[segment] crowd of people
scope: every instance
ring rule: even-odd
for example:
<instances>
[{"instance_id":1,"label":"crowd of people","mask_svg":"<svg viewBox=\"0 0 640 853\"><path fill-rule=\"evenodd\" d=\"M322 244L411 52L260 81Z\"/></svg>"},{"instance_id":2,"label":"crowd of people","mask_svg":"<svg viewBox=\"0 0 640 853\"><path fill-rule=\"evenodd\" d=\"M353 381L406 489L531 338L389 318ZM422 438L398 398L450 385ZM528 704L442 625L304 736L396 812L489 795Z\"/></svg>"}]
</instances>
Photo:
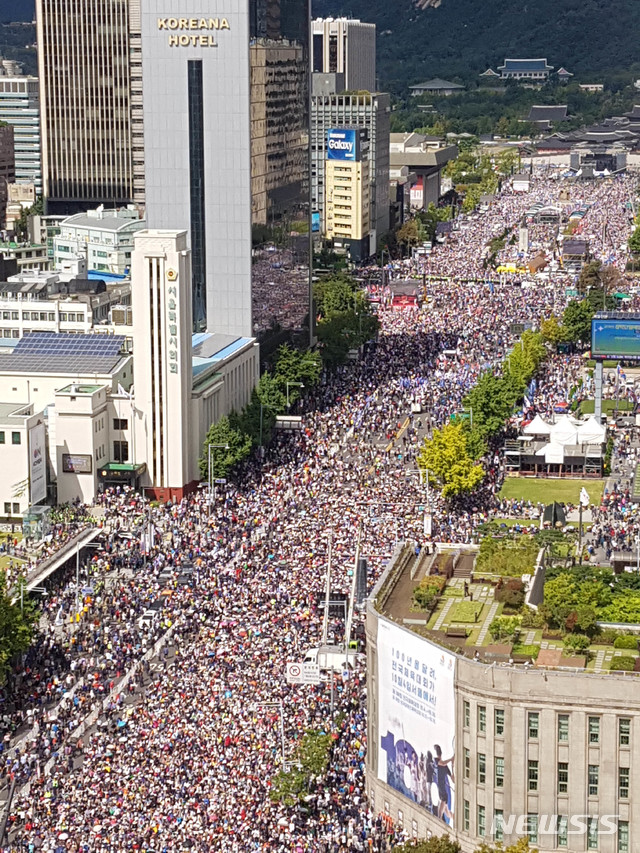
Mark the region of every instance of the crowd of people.
<instances>
[{"instance_id":1,"label":"crowd of people","mask_svg":"<svg viewBox=\"0 0 640 853\"><path fill-rule=\"evenodd\" d=\"M323 632L323 601L327 570L332 591L349 594L358 541L373 585L400 538L422 547L430 541L474 542L478 526L500 513L526 517L538 508L515 502L501 504L498 494L504 473L501 455L493 450L485 460L486 476L481 487L465 501L447 505L431 490L432 531L426 536L422 510L428 501L414 461L423 438L462 410L464 397L482 372L503 360L514 341L513 324L536 323L566 299L563 286L552 282L527 290L506 283L486 285L477 268L483 249L500 222L516 223L530 199L515 196L506 189L485 217L472 218L461 240L433 252L421 307L396 311L386 297L380 307L381 335L362 360L325 376L303 401L303 430L293 435L278 435L264 459L248 462L233 485L219 489L213 507L201 491L174 503L153 507L129 489L108 490L98 498L104 527L101 547L84 566L79 590L73 572L53 580L43 610L40 641L5 684L1 775L18 783L2 851L183 851L239 853L382 851L405 834L372 808L366 793L367 703L363 656L357 654L353 671L315 686L288 684L285 666L320 644ZM301 736L310 730L330 735L326 771L314 775L303 798L294 804L278 795L283 763L296 765ZM580 371L579 361L558 357L545 366L530 405L545 414L549 399L567 399ZM331 617L327 629L331 641L344 642L344 619ZM411 260L395 272L401 279L421 269ZM81 721L93 711L95 723L79 734ZM362 614L355 614L354 636L362 636ZM146 623L142 617L155 605L157 618ZM135 670L126 689L120 687L122 675Z\"/></svg>"}]
</instances>

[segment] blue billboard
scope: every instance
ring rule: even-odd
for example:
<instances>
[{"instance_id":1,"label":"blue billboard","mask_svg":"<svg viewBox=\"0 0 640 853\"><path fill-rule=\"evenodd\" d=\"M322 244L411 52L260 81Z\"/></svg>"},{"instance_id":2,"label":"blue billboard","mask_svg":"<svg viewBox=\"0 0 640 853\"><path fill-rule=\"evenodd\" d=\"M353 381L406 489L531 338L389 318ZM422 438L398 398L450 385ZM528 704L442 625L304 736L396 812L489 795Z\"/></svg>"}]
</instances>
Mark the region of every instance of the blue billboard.
<instances>
[{"instance_id":1,"label":"blue billboard","mask_svg":"<svg viewBox=\"0 0 640 853\"><path fill-rule=\"evenodd\" d=\"M627 360L640 360L640 316L628 315L624 318L600 318L596 317L592 320L591 341L591 354L593 358L619 358Z\"/></svg>"},{"instance_id":2,"label":"blue billboard","mask_svg":"<svg viewBox=\"0 0 640 853\"><path fill-rule=\"evenodd\" d=\"M312 212L311 227L312 233L316 233L320 232L320 212Z\"/></svg>"},{"instance_id":3,"label":"blue billboard","mask_svg":"<svg viewBox=\"0 0 640 853\"><path fill-rule=\"evenodd\" d=\"M358 132L354 129L329 129L327 132L327 159L337 160L356 161L358 159Z\"/></svg>"}]
</instances>

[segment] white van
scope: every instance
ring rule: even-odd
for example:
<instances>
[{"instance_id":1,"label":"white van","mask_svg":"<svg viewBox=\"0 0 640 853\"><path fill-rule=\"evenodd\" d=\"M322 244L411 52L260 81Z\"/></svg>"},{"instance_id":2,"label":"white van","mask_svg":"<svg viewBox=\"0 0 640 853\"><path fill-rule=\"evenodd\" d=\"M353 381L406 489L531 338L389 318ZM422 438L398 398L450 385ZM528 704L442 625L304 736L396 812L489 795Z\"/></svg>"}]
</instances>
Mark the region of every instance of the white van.
<instances>
[{"instance_id":1,"label":"white van","mask_svg":"<svg viewBox=\"0 0 640 853\"><path fill-rule=\"evenodd\" d=\"M304 662L313 664L318 666L321 671L328 671L332 669L336 672L340 672L354 669L357 653L355 649L349 650L348 656L343 647L326 645L317 648L309 649L305 655Z\"/></svg>"}]
</instances>

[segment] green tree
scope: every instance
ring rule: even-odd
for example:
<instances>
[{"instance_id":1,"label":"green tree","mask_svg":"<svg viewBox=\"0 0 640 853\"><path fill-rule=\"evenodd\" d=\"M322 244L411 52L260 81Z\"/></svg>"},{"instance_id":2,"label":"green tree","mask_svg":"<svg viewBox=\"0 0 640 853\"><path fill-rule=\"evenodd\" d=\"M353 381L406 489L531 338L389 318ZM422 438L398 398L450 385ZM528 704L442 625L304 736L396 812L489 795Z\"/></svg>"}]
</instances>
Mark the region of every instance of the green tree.
<instances>
[{"instance_id":1,"label":"green tree","mask_svg":"<svg viewBox=\"0 0 640 853\"><path fill-rule=\"evenodd\" d=\"M448 499L473 491L483 479L484 473L482 465L474 463L467 446L467 437L462 423L452 423L434 431L431 439L426 438L418 456L418 468L426 472L430 479L441 492L443 498Z\"/></svg>"},{"instance_id":2,"label":"green tree","mask_svg":"<svg viewBox=\"0 0 640 853\"><path fill-rule=\"evenodd\" d=\"M309 350L299 350L285 344L278 348L274 371L274 375L277 381L284 386L286 395L286 382L299 382L306 388L312 388L318 381L322 371L322 360L318 352ZM297 399L300 395L300 388L290 387L289 393L290 401Z\"/></svg>"},{"instance_id":3,"label":"green tree","mask_svg":"<svg viewBox=\"0 0 640 853\"><path fill-rule=\"evenodd\" d=\"M459 844L446 835L438 836L417 842L411 841L393 848L393 853L460 853L461 849Z\"/></svg>"},{"instance_id":4,"label":"green tree","mask_svg":"<svg viewBox=\"0 0 640 853\"><path fill-rule=\"evenodd\" d=\"M491 623L489 627L489 632L493 640L497 642L506 640L513 641L521 626L522 618L517 616L497 616Z\"/></svg>"},{"instance_id":5,"label":"green tree","mask_svg":"<svg viewBox=\"0 0 640 853\"><path fill-rule=\"evenodd\" d=\"M231 426L229 417L224 416L215 423L211 425L203 443L203 452L199 462L201 476L205 479L227 478L234 467L247 458L251 450L252 444L251 437L238 429ZM211 449L211 473L209 469L209 444L222 445Z\"/></svg>"},{"instance_id":6,"label":"green tree","mask_svg":"<svg viewBox=\"0 0 640 853\"><path fill-rule=\"evenodd\" d=\"M465 407L473 412L473 429L484 439L496 434L504 427L505 422L512 414L516 399L511 386L504 378L498 377L488 370L481 375L477 383L464 400Z\"/></svg>"},{"instance_id":7,"label":"green tree","mask_svg":"<svg viewBox=\"0 0 640 853\"><path fill-rule=\"evenodd\" d=\"M574 300L569 303L564 311L562 324L566 334L566 341L576 344L585 344L590 343L591 335L591 321L595 312L593 308L587 300L577 301Z\"/></svg>"},{"instance_id":8,"label":"green tree","mask_svg":"<svg viewBox=\"0 0 640 853\"><path fill-rule=\"evenodd\" d=\"M262 402L257 387L253 389L250 401L240 413L232 412L229 416L229 423L231 428L249 436L253 446L266 445L270 442L277 412L271 409L269 405L265 406Z\"/></svg>"},{"instance_id":9,"label":"green tree","mask_svg":"<svg viewBox=\"0 0 640 853\"><path fill-rule=\"evenodd\" d=\"M629 249L632 254L636 255L640 254L640 228L636 227L629 237L628 244Z\"/></svg>"},{"instance_id":10,"label":"green tree","mask_svg":"<svg viewBox=\"0 0 640 853\"><path fill-rule=\"evenodd\" d=\"M20 598L20 587L25 583L22 579L18 585L18 589L12 593L8 590L5 572L0 572L0 683L4 682L14 657L26 651L32 642L35 627L38 621L39 615L36 607L24 588L22 594L22 602ZM16 603L12 601L13 595L17 595Z\"/></svg>"},{"instance_id":11,"label":"green tree","mask_svg":"<svg viewBox=\"0 0 640 853\"><path fill-rule=\"evenodd\" d=\"M288 806L293 806L307 794L313 777L320 777L325 774L328 766L333 741L332 736L323 731L307 730L301 739L296 749L296 761L291 763L289 770L282 769L274 779L270 792L270 798L276 802L281 802Z\"/></svg>"},{"instance_id":12,"label":"green tree","mask_svg":"<svg viewBox=\"0 0 640 853\"><path fill-rule=\"evenodd\" d=\"M552 315L548 318L541 321L540 329L543 339L553 345L556 345L565 340L566 332L560 320L554 315Z\"/></svg>"},{"instance_id":13,"label":"green tree","mask_svg":"<svg viewBox=\"0 0 640 853\"><path fill-rule=\"evenodd\" d=\"M406 251L407 250L418 245L421 241L419 225L417 219L411 219L403 224L397 231L396 236L398 244Z\"/></svg>"}]
</instances>

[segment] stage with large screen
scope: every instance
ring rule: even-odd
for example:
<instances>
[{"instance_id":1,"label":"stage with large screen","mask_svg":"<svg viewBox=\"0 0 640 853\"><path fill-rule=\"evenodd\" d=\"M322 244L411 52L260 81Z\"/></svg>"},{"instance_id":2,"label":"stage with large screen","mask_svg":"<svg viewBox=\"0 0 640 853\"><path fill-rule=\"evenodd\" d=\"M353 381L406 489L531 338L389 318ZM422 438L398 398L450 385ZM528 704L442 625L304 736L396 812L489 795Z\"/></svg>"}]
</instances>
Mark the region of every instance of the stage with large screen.
<instances>
[{"instance_id":1,"label":"stage with large screen","mask_svg":"<svg viewBox=\"0 0 640 853\"><path fill-rule=\"evenodd\" d=\"M455 657L412 632L380 619L377 640L378 662L378 723L379 727L378 778L421 806L448 825L453 827L455 785L454 770L455 740L455 710L454 687Z\"/></svg>"},{"instance_id":2,"label":"stage with large screen","mask_svg":"<svg viewBox=\"0 0 640 853\"><path fill-rule=\"evenodd\" d=\"M591 354L593 358L618 358L626 360L640 360L640 318L636 315L624 315L615 319L610 317L604 318L594 317L592 321L591 340Z\"/></svg>"}]
</instances>

